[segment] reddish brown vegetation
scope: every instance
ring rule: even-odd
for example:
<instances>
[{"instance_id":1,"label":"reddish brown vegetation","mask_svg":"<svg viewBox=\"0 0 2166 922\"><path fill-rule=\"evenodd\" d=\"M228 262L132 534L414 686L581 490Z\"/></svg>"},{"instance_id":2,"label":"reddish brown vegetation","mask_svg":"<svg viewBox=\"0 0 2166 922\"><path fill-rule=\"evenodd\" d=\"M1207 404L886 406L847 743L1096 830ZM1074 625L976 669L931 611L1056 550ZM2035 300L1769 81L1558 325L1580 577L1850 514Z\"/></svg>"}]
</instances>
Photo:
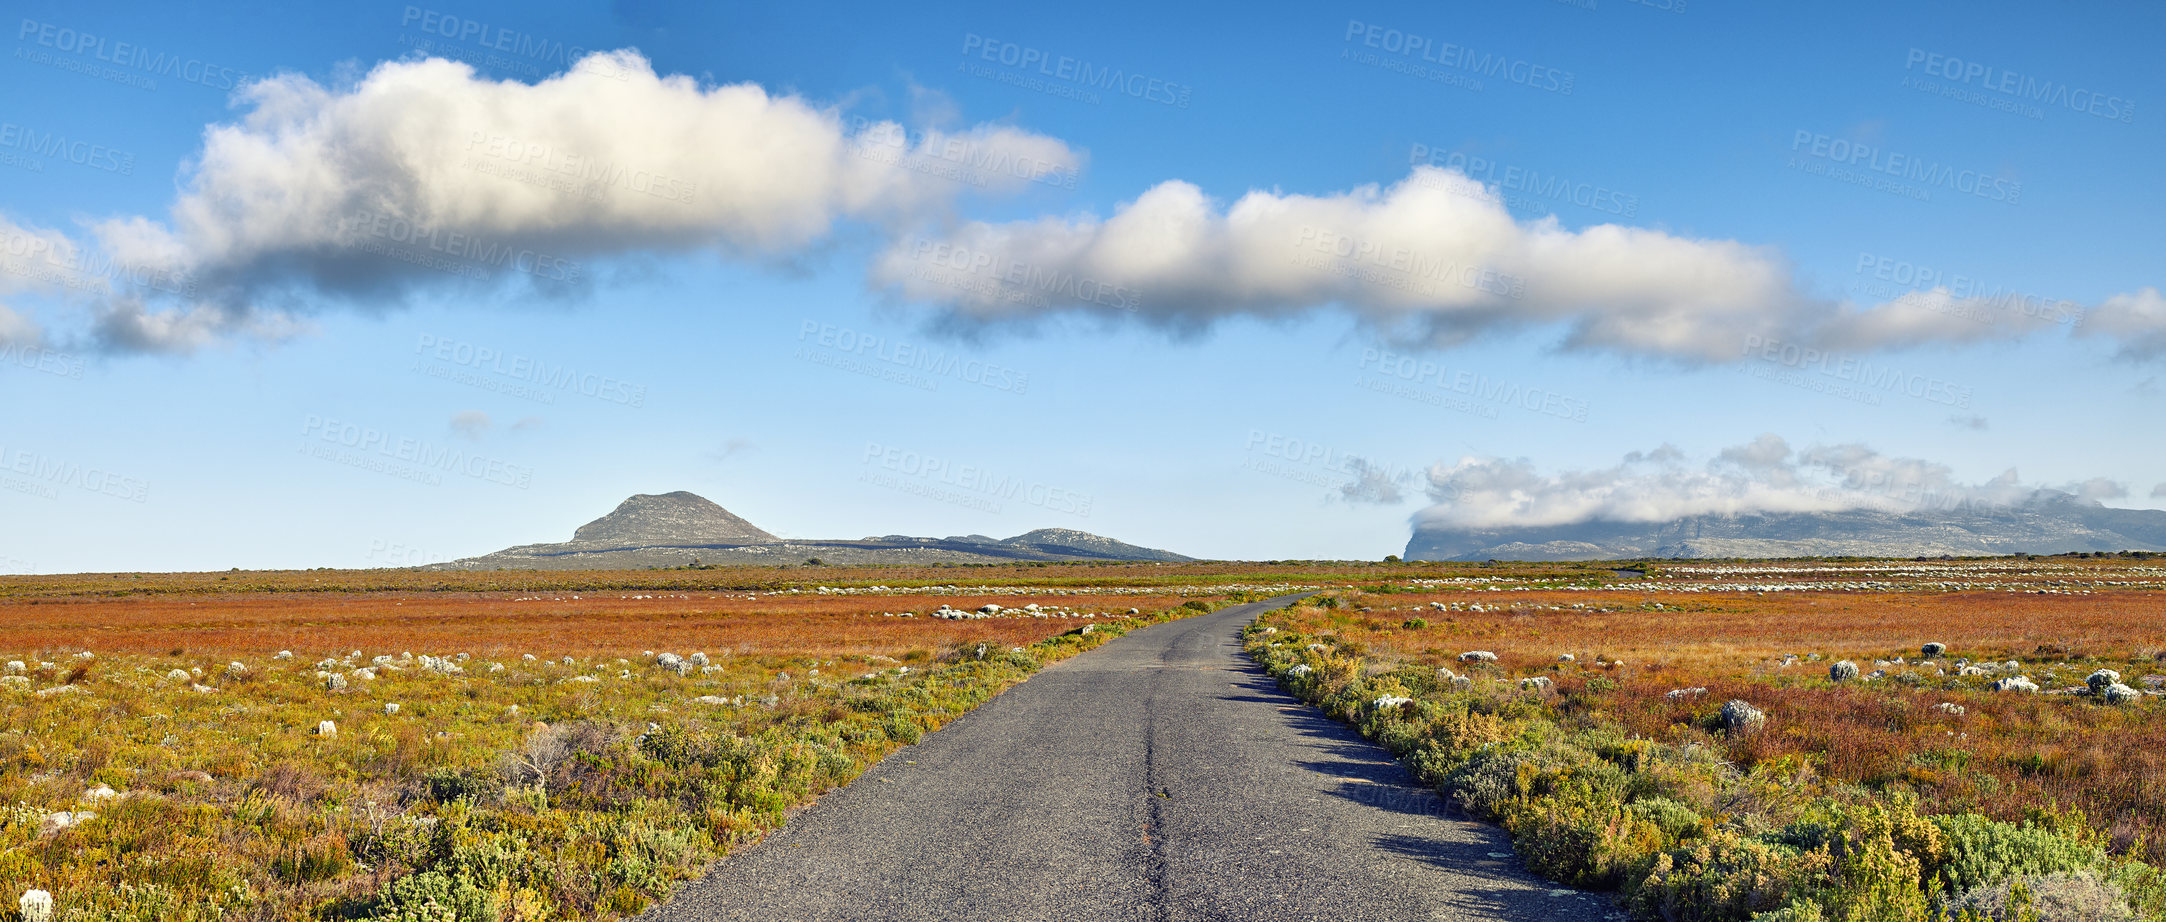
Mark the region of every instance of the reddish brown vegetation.
<instances>
[{"instance_id":1,"label":"reddish brown vegetation","mask_svg":"<svg viewBox=\"0 0 2166 922\"><path fill-rule=\"evenodd\" d=\"M2159 697L2119 709L2076 695L1995 693L1984 689L1982 679L1955 679L1952 660L2021 661L2024 672L2049 689L2078 686L2096 666L2115 668L2139 688L2147 674L2166 674L2166 601L2156 592L2109 590L2083 595L1929 591L1732 593L1620 592L1480 592L1358 596L1351 609L1317 613L1309 630L1335 632L1381 658L1459 667L1455 655L1469 649L1493 650L1507 674L1552 674L1564 714L1618 724L1644 737L1721 746L1740 766L1785 760L1834 780L1916 793L1932 812L1973 812L2013 821L2039 810L2081 810L2123 847L2166 860L2166 705ZM1827 665L1848 657L1870 673L1876 659L1917 659L1924 642L1947 643L1946 676L1927 669L1914 678L1839 685L1828 682ZM1742 698L1767 711L1769 731L1733 739L1713 730L1715 712L1730 698ZM1478 603L1494 611L1429 611L1430 601ZM1705 686L1706 695L1670 700L1669 690ZM1600 612L1545 610L1575 604L1624 610ZM1784 654L1822 656L1781 667ZM1426 620L1424 628L1402 625L1410 616ZM1943 702L1963 707L1962 715L1941 710ZM1558 664L1564 653L1576 654L1577 664ZM1596 666L1597 657L1625 665Z\"/></svg>"},{"instance_id":2,"label":"reddish brown vegetation","mask_svg":"<svg viewBox=\"0 0 2166 922\"><path fill-rule=\"evenodd\" d=\"M956 622L924 617L943 602L955 606L1054 604L1104 614L1175 607L1186 599L1180 596L839 596L726 593L676 593L641 599L622 592L466 593L379 592L373 593L268 593L0 599L0 650L68 648L118 652L223 651L260 654L287 648L307 657L359 648L374 653L392 649L432 652L464 651L483 657L529 653L539 656L631 656L649 650L826 655L942 648L968 639L1024 645L1075 627L1075 619L1011 618ZM882 617L882 612L917 611L916 618Z\"/></svg>"}]
</instances>

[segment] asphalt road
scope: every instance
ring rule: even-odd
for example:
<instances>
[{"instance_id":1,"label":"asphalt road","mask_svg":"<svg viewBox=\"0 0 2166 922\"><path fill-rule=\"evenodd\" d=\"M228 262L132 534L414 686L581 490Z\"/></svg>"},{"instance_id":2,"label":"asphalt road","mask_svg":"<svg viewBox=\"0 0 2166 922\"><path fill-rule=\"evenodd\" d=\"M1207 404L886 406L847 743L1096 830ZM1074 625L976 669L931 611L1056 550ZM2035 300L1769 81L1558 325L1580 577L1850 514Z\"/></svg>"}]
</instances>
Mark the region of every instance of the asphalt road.
<instances>
[{"instance_id":1,"label":"asphalt road","mask_svg":"<svg viewBox=\"0 0 2166 922\"><path fill-rule=\"evenodd\" d=\"M640 918L648 922L934 920L1169 922L1173 920L1508 920L1512 922L1622 919L1604 898L1560 889L1522 870L1501 830L1456 816L1380 748L1281 691L1239 650L1237 631L1278 599L1144 628L1052 667L876 765L850 786L822 798L760 844L731 855Z\"/></svg>"}]
</instances>

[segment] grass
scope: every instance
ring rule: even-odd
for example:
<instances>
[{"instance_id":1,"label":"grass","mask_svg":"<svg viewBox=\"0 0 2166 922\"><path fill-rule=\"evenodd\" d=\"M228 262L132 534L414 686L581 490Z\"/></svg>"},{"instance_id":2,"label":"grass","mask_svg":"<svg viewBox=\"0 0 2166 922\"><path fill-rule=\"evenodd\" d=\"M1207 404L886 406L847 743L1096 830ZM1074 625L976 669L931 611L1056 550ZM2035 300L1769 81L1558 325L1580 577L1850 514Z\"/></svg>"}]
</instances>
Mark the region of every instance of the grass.
<instances>
[{"instance_id":1,"label":"grass","mask_svg":"<svg viewBox=\"0 0 2166 922\"><path fill-rule=\"evenodd\" d=\"M524 574L518 591L420 590L407 571L366 592L293 591L290 577L248 577L254 589L199 594L195 575L142 580L151 591L89 591L127 578L44 579L37 591L14 585L0 612L0 656L24 664L0 695L0 919L15 919L14 896L32 887L52 892L62 920L538 920L611 918L640 911L711 860L776 828L791 811L1046 665L1156 619L1213 609L1231 593L824 594L811 585L738 593L601 591L586 573L558 585ZM955 621L925 617L941 603L971 608L986 604L1058 606L1061 614ZM679 674L653 654L698 651L710 661ZM54 829L57 812L84 821Z\"/></svg>"},{"instance_id":2,"label":"grass","mask_svg":"<svg viewBox=\"0 0 2166 922\"><path fill-rule=\"evenodd\" d=\"M1673 566L1641 582L1561 590L1526 583L1410 593L1350 592L1262 620L1248 637L1249 650L1292 690L1393 748L1418 775L1473 812L1508 828L1530 867L1566 883L1615 891L1646 919L1783 918L1929 919L1969 891L2012 879L2035 891L2052 872L2096 874L2146 919L2166 918L2166 895L2153 868L2166 854L2166 727L2157 697L2116 708L2078 691L2091 670L2112 667L2139 689L2166 683L2166 624L2158 621L2160 570L2136 562L2061 561ZM1958 660L2017 663L2047 694L1995 693L1985 685L2000 674L1958 675ZM1763 730L1727 732L1717 714L1730 699L1748 701L1768 717ZM1832 683L1828 665L1849 658L1878 679ZM1918 663L1924 642L1947 643L1950 651L1930 665ZM1464 664L1457 655L1476 648L1498 654L1495 664ZM1383 696L1409 696L1409 704L1378 709ZM1522 688L1522 678L1549 678L1548 688ZM1439 667L1474 680L1453 685Z\"/></svg>"}]
</instances>

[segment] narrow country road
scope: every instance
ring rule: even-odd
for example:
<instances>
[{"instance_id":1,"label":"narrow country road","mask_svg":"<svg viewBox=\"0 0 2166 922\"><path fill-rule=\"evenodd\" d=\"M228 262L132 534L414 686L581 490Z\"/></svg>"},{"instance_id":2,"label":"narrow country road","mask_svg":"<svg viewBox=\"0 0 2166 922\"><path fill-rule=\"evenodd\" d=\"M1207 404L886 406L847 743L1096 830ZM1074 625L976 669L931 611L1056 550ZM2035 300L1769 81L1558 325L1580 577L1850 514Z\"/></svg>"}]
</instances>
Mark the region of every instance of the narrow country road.
<instances>
[{"instance_id":1,"label":"narrow country road","mask_svg":"<svg viewBox=\"0 0 2166 922\"><path fill-rule=\"evenodd\" d=\"M1145 628L1054 666L878 764L850 786L824 797L762 843L726 858L670 901L639 917L646 922L938 920L1169 922L1176 920L1378 920L1611 920L1621 918L1603 898L1559 889L1522 870L1500 830L1455 816L1379 748L1279 690L1238 648L1239 628L1288 597Z\"/></svg>"}]
</instances>

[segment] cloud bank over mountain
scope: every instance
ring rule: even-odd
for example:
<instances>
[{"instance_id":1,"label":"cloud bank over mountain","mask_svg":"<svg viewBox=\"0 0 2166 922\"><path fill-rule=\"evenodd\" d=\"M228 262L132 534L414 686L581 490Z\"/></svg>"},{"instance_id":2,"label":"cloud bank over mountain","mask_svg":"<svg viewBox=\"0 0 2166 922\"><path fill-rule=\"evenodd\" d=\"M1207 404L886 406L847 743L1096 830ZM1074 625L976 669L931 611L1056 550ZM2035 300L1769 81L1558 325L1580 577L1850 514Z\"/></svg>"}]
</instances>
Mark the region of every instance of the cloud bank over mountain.
<instances>
[{"instance_id":1,"label":"cloud bank over mountain","mask_svg":"<svg viewBox=\"0 0 2166 922\"><path fill-rule=\"evenodd\" d=\"M2127 497L2127 486L2104 479L2052 486L2023 483L2014 469L1983 482L1963 482L1945 465L1928 460L1890 456L1858 443L1794 448L1777 435L1763 434L1750 442L1723 449L1711 458L1695 461L1671 445L1629 454L1613 467L1543 472L1527 459L1468 458L1430 468L1427 491L1432 504L1415 515L1416 528L1483 529L1569 525L1588 522L1655 523L1694 517L1853 511L1909 512L2019 506L2047 497L2066 496L2095 501Z\"/></svg>"}]
</instances>

